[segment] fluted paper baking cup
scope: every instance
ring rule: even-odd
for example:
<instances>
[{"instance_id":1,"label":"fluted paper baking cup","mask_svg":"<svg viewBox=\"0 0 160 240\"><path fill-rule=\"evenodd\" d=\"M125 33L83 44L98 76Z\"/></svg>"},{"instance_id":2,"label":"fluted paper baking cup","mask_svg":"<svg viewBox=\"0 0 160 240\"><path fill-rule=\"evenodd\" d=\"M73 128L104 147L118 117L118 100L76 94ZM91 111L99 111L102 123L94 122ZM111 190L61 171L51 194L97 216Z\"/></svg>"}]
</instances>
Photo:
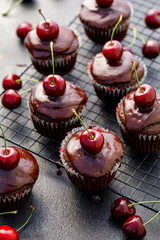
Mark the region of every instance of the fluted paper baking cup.
<instances>
[{"instance_id":1,"label":"fluted paper baking cup","mask_svg":"<svg viewBox=\"0 0 160 240\"><path fill-rule=\"evenodd\" d=\"M75 132L82 130L86 130L85 129L82 125L82 127L74 128L71 132L70 131L62 142L60 148L60 159L62 163L71 182L75 185L84 190L92 191L96 190L100 190L104 188L110 184L114 178L118 168L120 167L120 162L117 162L113 167L111 171L107 174L101 177L95 178L84 176L81 175L66 162L65 158L67 157L64 152L64 147L67 142ZM95 126L94 129L95 129L99 128ZM107 131L109 130L105 130L101 128L102 130Z\"/></svg>"}]
</instances>

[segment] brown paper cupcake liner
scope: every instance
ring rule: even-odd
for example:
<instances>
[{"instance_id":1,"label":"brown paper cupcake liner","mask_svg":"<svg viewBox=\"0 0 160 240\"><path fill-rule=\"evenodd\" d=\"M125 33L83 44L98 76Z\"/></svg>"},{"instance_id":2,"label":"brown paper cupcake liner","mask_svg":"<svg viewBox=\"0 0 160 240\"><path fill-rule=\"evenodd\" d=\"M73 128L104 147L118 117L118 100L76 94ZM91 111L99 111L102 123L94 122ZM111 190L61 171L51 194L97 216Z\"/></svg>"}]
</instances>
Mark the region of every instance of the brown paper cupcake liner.
<instances>
[{"instance_id":1,"label":"brown paper cupcake liner","mask_svg":"<svg viewBox=\"0 0 160 240\"><path fill-rule=\"evenodd\" d=\"M106 187L111 183L115 176L118 168L120 167L120 162L116 163L113 167L111 171L107 174L101 177L97 178L93 178L85 176L80 175L80 174L67 163L65 159L66 157L64 153L64 147L66 143L74 133L81 130L85 130L86 129L82 126L83 127L75 128L70 132L67 135L63 141L62 141L60 149L60 158L62 163L71 182L75 185L84 190L93 191L100 190ZM94 127L94 129L97 129L99 127ZM106 129L105 131L107 131Z\"/></svg>"},{"instance_id":2,"label":"brown paper cupcake liner","mask_svg":"<svg viewBox=\"0 0 160 240\"><path fill-rule=\"evenodd\" d=\"M137 135L129 133L127 131L121 121L118 115L119 107L123 99L122 99L118 105L116 112L116 115L119 126L124 142L132 148L136 150L136 151L145 152L150 152L155 151L160 149L160 134L154 135L145 135L141 134Z\"/></svg>"}]
</instances>

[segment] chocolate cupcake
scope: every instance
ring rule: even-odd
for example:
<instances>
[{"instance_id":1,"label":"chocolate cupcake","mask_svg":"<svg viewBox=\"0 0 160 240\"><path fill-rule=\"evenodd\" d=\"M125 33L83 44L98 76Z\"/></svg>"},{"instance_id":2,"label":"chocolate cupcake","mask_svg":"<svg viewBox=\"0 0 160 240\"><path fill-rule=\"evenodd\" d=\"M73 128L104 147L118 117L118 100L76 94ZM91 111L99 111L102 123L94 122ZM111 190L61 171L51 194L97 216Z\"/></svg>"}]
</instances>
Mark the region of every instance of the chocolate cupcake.
<instances>
[{"instance_id":1,"label":"chocolate cupcake","mask_svg":"<svg viewBox=\"0 0 160 240\"><path fill-rule=\"evenodd\" d=\"M147 72L147 70L143 62L133 55L130 49L124 47L122 55L120 60L115 62L111 62L107 60L105 56L104 57L103 52L98 53L88 65L88 69L89 75L92 80L93 85L96 93L99 98L109 106L112 106L118 103L128 92L132 91L137 88L137 83L136 78L133 67L132 68L131 61L134 59L138 76L138 77L141 83L143 82L146 76Z\"/></svg>"},{"instance_id":2,"label":"chocolate cupcake","mask_svg":"<svg viewBox=\"0 0 160 240\"><path fill-rule=\"evenodd\" d=\"M130 146L132 148L138 151L145 152L149 152L154 151L160 149L160 137L159 139L160 133L160 96L156 96L156 99L152 102L150 106L144 104L144 107L137 104L135 97L135 92L137 91L133 91L125 96L124 98L119 104L117 108L116 114L122 136L126 144ZM143 85L148 85L143 83L142 87L143 89Z\"/></svg>"},{"instance_id":3,"label":"chocolate cupcake","mask_svg":"<svg viewBox=\"0 0 160 240\"><path fill-rule=\"evenodd\" d=\"M101 129L95 126L93 126L88 128L88 130L97 130L99 135L100 133L104 139L102 147L101 145L101 150L96 153L94 151L96 147L93 148L93 153L89 152L84 146L81 140L81 136L84 132L84 127L78 128L73 129L71 133L70 132L62 142L60 150L61 161L65 168L67 174L72 183L84 190L94 191L95 190L100 190L104 188L109 185L114 178L117 171L121 164L121 160L123 156L123 146L120 140L116 135L109 131Z\"/></svg>"},{"instance_id":4,"label":"chocolate cupcake","mask_svg":"<svg viewBox=\"0 0 160 240\"><path fill-rule=\"evenodd\" d=\"M36 160L33 155L26 150L22 148L18 147L14 147L19 153L20 155L20 159L18 165L14 168L10 170L4 170L0 167L0 209L1 211L12 210L16 209L24 205L28 200L32 192L33 187L38 177L39 172L39 168Z\"/></svg>"},{"instance_id":5,"label":"chocolate cupcake","mask_svg":"<svg viewBox=\"0 0 160 240\"><path fill-rule=\"evenodd\" d=\"M37 132L47 137L52 138L60 139L64 138L68 131L72 131L72 128L80 126L80 122L73 114L71 110L75 108L78 113L82 115L83 110L86 106L87 99L87 95L85 93L81 88L74 84L68 81L64 81L66 82L66 87L63 95L59 96L54 96L48 95L45 91L43 86L43 82L39 82L32 88L31 93L29 99L29 105L31 113L32 120Z\"/></svg>"},{"instance_id":6,"label":"chocolate cupcake","mask_svg":"<svg viewBox=\"0 0 160 240\"><path fill-rule=\"evenodd\" d=\"M24 45L25 45L30 55L33 64L37 71L45 75L48 75L52 73L52 64L50 46L49 44L52 40L54 44L53 46L54 56L55 68L55 72L60 75L62 75L66 74L70 71L71 71L75 64L78 50L79 46L79 43L78 36L69 28L67 26L59 25L59 31L58 35L55 39L45 40L41 40L38 36L35 28L34 30L33 30L28 33L24 41Z\"/></svg>"},{"instance_id":7,"label":"chocolate cupcake","mask_svg":"<svg viewBox=\"0 0 160 240\"><path fill-rule=\"evenodd\" d=\"M111 6L109 7L102 7L97 4L96 0L84 0L81 6L81 8L79 14L80 21L81 21L84 27L84 29L88 37L93 41L100 44L103 44L111 38L111 34L121 14L123 15L123 19L116 30L115 36L114 39L116 39L120 41L125 37L129 24L129 18L131 14L131 8L129 4L128 4L126 0L114 0Z\"/></svg>"}]
</instances>

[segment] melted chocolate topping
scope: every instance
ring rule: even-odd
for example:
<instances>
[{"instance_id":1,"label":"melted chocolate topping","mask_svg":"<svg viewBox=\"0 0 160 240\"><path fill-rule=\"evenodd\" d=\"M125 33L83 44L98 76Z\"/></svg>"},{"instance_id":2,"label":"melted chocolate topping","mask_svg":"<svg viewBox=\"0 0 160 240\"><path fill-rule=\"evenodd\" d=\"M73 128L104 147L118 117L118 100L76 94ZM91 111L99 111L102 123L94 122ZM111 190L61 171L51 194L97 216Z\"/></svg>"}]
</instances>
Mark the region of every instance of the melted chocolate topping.
<instances>
[{"instance_id":1,"label":"melted chocolate topping","mask_svg":"<svg viewBox=\"0 0 160 240\"><path fill-rule=\"evenodd\" d=\"M20 155L20 159L19 163L17 167L9 171L7 171L0 169L0 194L6 193L10 193L14 191L18 190L25 186L32 184L36 181L39 173L39 168L36 160L33 155L26 150L22 148L17 147L13 147L15 148L19 151Z\"/></svg>"},{"instance_id":2,"label":"melted chocolate topping","mask_svg":"<svg viewBox=\"0 0 160 240\"><path fill-rule=\"evenodd\" d=\"M82 3L82 7L80 11L79 16L82 22L84 21L85 22L92 26L94 26L98 28L106 28L113 27L117 22L118 21L121 14L123 15L123 19L125 19L129 17L130 15L130 7L126 0L114 0L112 5L108 8L105 8L99 7L95 0L86 0Z\"/></svg>"},{"instance_id":3,"label":"melted chocolate topping","mask_svg":"<svg viewBox=\"0 0 160 240\"><path fill-rule=\"evenodd\" d=\"M128 132L135 133L141 133L143 129L153 124L160 123L160 98L155 100L155 102L152 107L151 107L147 109L142 109L138 108L134 100L134 92L136 91L130 92L132 93L127 94L122 103L123 103L123 108L125 119L125 126Z\"/></svg>"},{"instance_id":4,"label":"melted chocolate topping","mask_svg":"<svg viewBox=\"0 0 160 240\"><path fill-rule=\"evenodd\" d=\"M95 177L95 178L103 176L111 171L116 163L117 162L121 162L121 158L123 157L123 146L120 140L116 135L111 132L109 132L101 131L104 137L104 144L102 149L101 152L95 155L90 154L85 151L82 147L80 141L80 136L83 131L84 130L82 130L73 134L69 140L66 144L65 149L66 154L72 166L82 175L86 175L91 177Z\"/></svg>"},{"instance_id":5,"label":"melted chocolate topping","mask_svg":"<svg viewBox=\"0 0 160 240\"><path fill-rule=\"evenodd\" d=\"M79 45L79 43L77 37L72 30L67 27L68 26L63 26L59 25L59 34L57 38L55 39L53 39L53 48L54 56L61 54L62 55L71 54L76 51ZM33 57L38 59L39 58L50 58L51 56L50 41L44 41L40 40L38 36L37 37L36 28L28 33L24 41L24 43L26 47Z\"/></svg>"},{"instance_id":6,"label":"melted chocolate topping","mask_svg":"<svg viewBox=\"0 0 160 240\"><path fill-rule=\"evenodd\" d=\"M139 60L129 51L125 50L122 55L120 61L114 63L112 62L108 62L106 58L104 56L102 52L97 54L94 58L93 62L91 66L91 74L94 79L101 83L105 85L113 85L120 84L129 83L133 81L136 82L136 80L134 70L131 63L132 59L135 62L136 69L138 69L137 73L140 80L141 79L144 73L144 68L140 68L140 72L138 68L140 64Z\"/></svg>"},{"instance_id":7,"label":"melted chocolate topping","mask_svg":"<svg viewBox=\"0 0 160 240\"><path fill-rule=\"evenodd\" d=\"M85 93L81 88L74 84L68 81L66 81L66 89L64 95L59 97L49 96L45 93L42 82L36 84L32 89L30 97L30 103L31 111L35 114L40 116L47 117L49 121L58 120L65 120L69 119L74 115L71 110L74 108L77 112L77 110L81 104L86 104L87 100L87 97Z\"/></svg>"}]
</instances>

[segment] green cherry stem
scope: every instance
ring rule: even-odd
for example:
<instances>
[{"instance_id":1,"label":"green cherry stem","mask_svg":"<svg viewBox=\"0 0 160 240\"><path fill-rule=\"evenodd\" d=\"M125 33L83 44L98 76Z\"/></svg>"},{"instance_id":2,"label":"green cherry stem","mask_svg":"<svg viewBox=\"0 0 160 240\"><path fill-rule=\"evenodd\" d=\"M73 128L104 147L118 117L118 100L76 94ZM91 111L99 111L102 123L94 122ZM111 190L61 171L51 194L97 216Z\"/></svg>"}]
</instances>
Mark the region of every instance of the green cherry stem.
<instances>
[{"instance_id":1,"label":"green cherry stem","mask_svg":"<svg viewBox=\"0 0 160 240\"><path fill-rule=\"evenodd\" d=\"M13 211L5 212L0 213L0 215L11 214L17 214L18 212L18 210Z\"/></svg>"},{"instance_id":2,"label":"green cherry stem","mask_svg":"<svg viewBox=\"0 0 160 240\"><path fill-rule=\"evenodd\" d=\"M53 86L55 84L54 77L54 72L55 74L54 67L54 60L53 47L53 43L51 40L50 44L51 52L52 59L53 73L53 77L51 83Z\"/></svg>"},{"instance_id":3,"label":"green cherry stem","mask_svg":"<svg viewBox=\"0 0 160 240\"><path fill-rule=\"evenodd\" d=\"M143 224L143 226L145 226L158 216L160 214L160 210L155 216L150 219L150 220Z\"/></svg>"},{"instance_id":4,"label":"green cherry stem","mask_svg":"<svg viewBox=\"0 0 160 240\"><path fill-rule=\"evenodd\" d=\"M14 82L18 82L26 80L27 81L32 81L38 83L40 81L33 79L18 79Z\"/></svg>"},{"instance_id":5,"label":"green cherry stem","mask_svg":"<svg viewBox=\"0 0 160 240\"><path fill-rule=\"evenodd\" d=\"M95 138L94 137L87 128L79 116L75 110L76 109L72 109L72 111L78 118L87 131L89 133L90 137L91 140Z\"/></svg>"},{"instance_id":6,"label":"green cherry stem","mask_svg":"<svg viewBox=\"0 0 160 240\"><path fill-rule=\"evenodd\" d=\"M18 94L21 95L32 90L30 89L32 88L25 90L22 92Z\"/></svg>"},{"instance_id":7,"label":"green cherry stem","mask_svg":"<svg viewBox=\"0 0 160 240\"><path fill-rule=\"evenodd\" d=\"M21 227L16 230L18 232L19 231L26 226L30 219L32 215L35 208L32 206L30 206L31 212L27 220Z\"/></svg>"},{"instance_id":8,"label":"green cherry stem","mask_svg":"<svg viewBox=\"0 0 160 240\"><path fill-rule=\"evenodd\" d=\"M10 0L9 6L7 10L1 14L4 16L8 16L6 15L14 8L18 5L22 3L23 1L24 0L19 0L14 4L13 5L13 0Z\"/></svg>"},{"instance_id":9,"label":"green cherry stem","mask_svg":"<svg viewBox=\"0 0 160 240\"><path fill-rule=\"evenodd\" d=\"M112 47L112 43L115 31L117 27L122 20L122 14L121 14L119 19L114 28L112 32L111 39L111 44L110 44Z\"/></svg>"},{"instance_id":10,"label":"green cherry stem","mask_svg":"<svg viewBox=\"0 0 160 240\"><path fill-rule=\"evenodd\" d=\"M137 82L141 92L143 93L144 92L140 85L138 78L137 71L136 72L135 62L133 61L131 62L135 72Z\"/></svg>"},{"instance_id":11,"label":"green cherry stem","mask_svg":"<svg viewBox=\"0 0 160 240\"><path fill-rule=\"evenodd\" d=\"M46 21L46 19L42 13L42 10L40 9L38 10L40 14L43 18L45 22L45 28L48 29L48 25Z\"/></svg>"},{"instance_id":12,"label":"green cherry stem","mask_svg":"<svg viewBox=\"0 0 160 240\"><path fill-rule=\"evenodd\" d=\"M6 140L4 132L2 126L0 124L0 129L1 129L4 140L5 148L5 153L7 156L8 152L7 151Z\"/></svg>"},{"instance_id":13,"label":"green cherry stem","mask_svg":"<svg viewBox=\"0 0 160 240\"><path fill-rule=\"evenodd\" d=\"M130 207L134 205L136 205L148 203L160 203L160 201L142 201L144 202L133 203L128 205L128 207Z\"/></svg>"},{"instance_id":14,"label":"green cherry stem","mask_svg":"<svg viewBox=\"0 0 160 240\"><path fill-rule=\"evenodd\" d=\"M133 46L137 38L137 32L135 27L132 28L134 36L132 42L126 47L131 48Z\"/></svg>"}]
</instances>

